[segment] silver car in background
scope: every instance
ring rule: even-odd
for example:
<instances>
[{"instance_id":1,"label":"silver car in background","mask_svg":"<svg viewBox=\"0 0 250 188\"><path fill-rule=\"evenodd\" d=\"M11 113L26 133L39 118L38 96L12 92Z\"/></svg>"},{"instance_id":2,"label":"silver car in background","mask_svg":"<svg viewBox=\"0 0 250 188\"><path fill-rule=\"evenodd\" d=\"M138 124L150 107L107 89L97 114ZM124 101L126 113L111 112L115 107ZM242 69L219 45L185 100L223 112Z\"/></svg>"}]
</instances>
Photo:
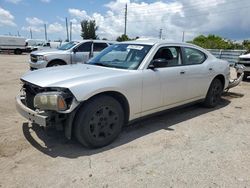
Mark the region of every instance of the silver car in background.
<instances>
[{"instance_id":1,"label":"silver car in background","mask_svg":"<svg viewBox=\"0 0 250 188\"><path fill-rule=\"evenodd\" d=\"M75 41L69 42L61 46L57 49L52 49L39 51L35 51L30 54L30 61L29 59L30 69L33 70L49 67L63 65L80 63L84 63L86 62L92 57L96 55L101 51L107 47L112 44L112 42L103 40L84 40L82 41Z\"/></svg>"},{"instance_id":2,"label":"silver car in background","mask_svg":"<svg viewBox=\"0 0 250 188\"><path fill-rule=\"evenodd\" d=\"M203 102L206 107L212 108L219 104L223 90L227 89L229 85L230 70L228 62L215 57L208 51L192 44L180 43L170 43L160 40L141 40L139 41L131 41L114 44L108 47L95 57L91 59L85 64L79 64L48 68L26 73L21 79L23 84L21 93L16 98L16 104L18 112L32 122L44 126L56 126L65 131L66 137L70 139L73 133L81 144L91 148L102 147L112 142L119 134L123 126L133 120L162 111L193 102Z\"/></svg>"}]
</instances>

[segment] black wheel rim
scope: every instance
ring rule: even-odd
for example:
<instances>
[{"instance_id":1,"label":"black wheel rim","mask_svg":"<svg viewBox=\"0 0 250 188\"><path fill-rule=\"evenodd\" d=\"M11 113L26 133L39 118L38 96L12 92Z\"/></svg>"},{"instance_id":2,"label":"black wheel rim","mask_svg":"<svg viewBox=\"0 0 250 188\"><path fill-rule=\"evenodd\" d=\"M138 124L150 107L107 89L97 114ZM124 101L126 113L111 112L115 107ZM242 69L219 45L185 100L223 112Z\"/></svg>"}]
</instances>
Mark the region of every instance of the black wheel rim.
<instances>
[{"instance_id":1,"label":"black wheel rim","mask_svg":"<svg viewBox=\"0 0 250 188\"><path fill-rule=\"evenodd\" d=\"M102 106L94 113L93 114L90 120L89 125L89 129L91 137L96 140L103 140L112 137L115 133L119 118L116 112L112 107L108 106Z\"/></svg>"},{"instance_id":2,"label":"black wheel rim","mask_svg":"<svg viewBox=\"0 0 250 188\"><path fill-rule=\"evenodd\" d=\"M222 92L221 85L219 82L215 82L212 87L211 90L212 88L211 94L212 92L211 99L213 104L217 104L220 100L221 96L221 90Z\"/></svg>"}]
</instances>

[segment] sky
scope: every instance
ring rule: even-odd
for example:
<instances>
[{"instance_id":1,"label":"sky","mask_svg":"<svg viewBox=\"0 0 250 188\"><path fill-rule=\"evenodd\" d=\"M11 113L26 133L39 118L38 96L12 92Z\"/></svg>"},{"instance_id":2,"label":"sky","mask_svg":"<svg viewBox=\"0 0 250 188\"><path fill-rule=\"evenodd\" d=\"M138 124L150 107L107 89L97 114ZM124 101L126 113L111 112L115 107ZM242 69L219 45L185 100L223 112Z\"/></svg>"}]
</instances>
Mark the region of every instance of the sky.
<instances>
[{"instance_id":1,"label":"sky","mask_svg":"<svg viewBox=\"0 0 250 188\"><path fill-rule=\"evenodd\" d=\"M33 38L40 39L45 39L44 28L45 23L47 27L48 39L53 40L65 40L67 36L66 34L65 19L67 16L68 22L72 22L72 31L73 39L78 40L82 38L80 37L81 29L80 22L85 19L90 20L95 20L98 27L97 34L100 39L105 38L113 40L124 33L124 28L125 6L127 3L127 35L131 38L139 36L141 38L159 38L160 31L162 28L162 38L171 41L181 41L184 32L185 41L190 40L201 34L215 34L231 40L239 40L250 39L250 0L163 0L159 1L147 0L0 0L0 35L17 35L18 33L25 38L30 38L30 28L32 31Z\"/></svg>"}]
</instances>

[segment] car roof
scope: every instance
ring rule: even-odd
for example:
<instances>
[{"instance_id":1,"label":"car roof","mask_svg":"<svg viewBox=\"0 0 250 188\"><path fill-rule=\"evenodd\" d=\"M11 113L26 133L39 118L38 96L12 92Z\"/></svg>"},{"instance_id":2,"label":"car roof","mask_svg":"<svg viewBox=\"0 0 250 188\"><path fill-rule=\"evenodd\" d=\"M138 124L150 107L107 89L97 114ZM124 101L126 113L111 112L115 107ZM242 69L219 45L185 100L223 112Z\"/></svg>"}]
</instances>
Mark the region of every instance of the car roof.
<instances>
[{"instance_id":1,"label":"car roof","mask_svg":"<svg viewBox=\"0 0 250 188\"><path fill-rule=\"evenodd\" d=\"M102 40L94 40L90 39L86 39L84 40L74 40L71 42L77 42L81 43L86 42L92 42L90 41L96 42L109 43L115 43L116 41Z\"/></svg>"},{"instance_id":2,"label":"car roof","mask_svg":"<svg viewBox=\"0 0 250 188\"><path fill-rule=\"evenodd\" d=\"M136 39L138 40L129 41L121 42L123 43L132 44L136 44L140 45L138 44L147 45L157 45L164 44L177 45L179 45L177 46L182 45L188 46L199 47L193 44L182 42L174 42L165 40L155 39Z\"/></svg>"}]
</instances>

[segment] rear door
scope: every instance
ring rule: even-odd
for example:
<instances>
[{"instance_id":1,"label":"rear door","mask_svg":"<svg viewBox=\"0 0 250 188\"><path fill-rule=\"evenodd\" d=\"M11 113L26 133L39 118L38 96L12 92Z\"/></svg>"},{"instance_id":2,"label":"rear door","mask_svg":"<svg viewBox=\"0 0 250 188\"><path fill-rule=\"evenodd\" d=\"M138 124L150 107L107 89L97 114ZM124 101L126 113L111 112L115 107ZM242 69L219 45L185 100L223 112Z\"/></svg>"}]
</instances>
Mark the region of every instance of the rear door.
<instances>
[{"instance_id":1,"label":"rear door","mask_svg":"<svg viewBox=\"0 0 250 188\"><path fill-rule=\"evenodd\" d=\"M86 42L81 44L75 48L72 56L72 62L75 63L83 63L87 62L91 54L92 42Z\"/></svg>"},{"instance_id":2,"label":"rear door","mask_svg":"<svg viewBox=\"0 0 250 188\"><path fill-rule=\"evenodd\" d=\"M182 48L183 56L183 63L186 68L186 73L185 71L187 82L188 80L188 90L186 93L190 99L203 96L206 95L210 82L212 76L211 71L213 71L207 62L207 58L206 54L197 49L189 47L184 47Z\"/></svg>"}]
</instances>

